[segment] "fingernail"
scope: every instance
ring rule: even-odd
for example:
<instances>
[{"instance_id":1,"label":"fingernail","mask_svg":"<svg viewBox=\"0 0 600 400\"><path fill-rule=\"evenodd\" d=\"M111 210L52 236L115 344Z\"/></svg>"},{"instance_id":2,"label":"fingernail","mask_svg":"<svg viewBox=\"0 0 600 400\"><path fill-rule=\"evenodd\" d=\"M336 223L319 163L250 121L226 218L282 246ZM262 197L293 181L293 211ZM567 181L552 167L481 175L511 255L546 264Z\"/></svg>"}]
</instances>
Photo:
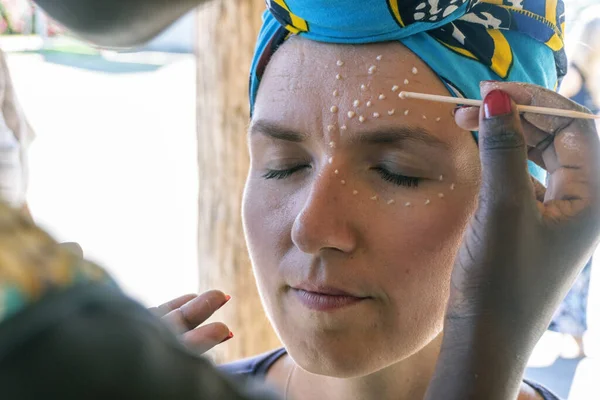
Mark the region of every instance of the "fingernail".
<instances>
[{"instance_id":1,"label":"fingernail","mask_svg":"<svg viewBox=\"0 0 600 400\"><path fill-rule=\"evenodd\" d=\"M486 96L483 103L484 107L484 114L486 119L492 118L509 114L512 112L512 108L511 99L506 93L500 90L493 90Z\"/></svg>"},{"instance_id":2,"label":"fingernail","mask_svg":"<svg viewBox=\"0 0 600 400\"><path fill-rule=\"evenodd\" d=\"M468 106L462 105L464 106L459 106L455 107L452 111L452 115L455 116L455 115L458 110L471 107L472 106Z\"/></svg>"},{"instance_id":3,"label":"fingernail","mask_svg":"<svg viewBox=\"0 0 600 400\"><path fill-rule=\"evenodd\" d=\"M229 295L225 295L225 302L228 302L231 298L231 296Z\"/></svg>"},{"instance_id":4,"label":"fingernail","mask_svg":"<svg viewBox=\"0 0 600 400\"><path fill-rule=\"evenodd\" d=\"M229 340L234 337L234 334L231 332L229 332L228 336L219 343L223 343Z\"/></svg>"}]
</instances>

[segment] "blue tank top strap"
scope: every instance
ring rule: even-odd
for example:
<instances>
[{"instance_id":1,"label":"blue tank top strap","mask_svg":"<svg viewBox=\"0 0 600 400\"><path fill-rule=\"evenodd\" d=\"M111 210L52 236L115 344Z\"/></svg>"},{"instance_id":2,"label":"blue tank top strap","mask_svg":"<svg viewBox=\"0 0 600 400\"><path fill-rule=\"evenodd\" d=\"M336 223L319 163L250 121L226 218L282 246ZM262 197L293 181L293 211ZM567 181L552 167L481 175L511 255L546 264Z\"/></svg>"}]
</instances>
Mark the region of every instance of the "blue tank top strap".
<instances>
[{"instance_id":1,"label":"blue tank top strap","mask_svg":"<svg viewBox=\"0 0 600 400\"><path fill-rule=\"evenodd\" d=\"M539 384L536 383L525 379L524 382L531 387L537 392L541 395L544 400L560 400L559 397L554 394L544 387Z\"/></svg>"},{"instance_id":2,"label":"blue tank top strap","mask_svg":"<svg viewBox=\"0 0 600 400\"><path fill-rule=\"evenodd\" d=\"M225 373L233 376L237 376L263 378L265 377L268 371L274 363L287 353L284 347L254 357L226 364L220 366L219 369Z\"/></svg>"}]
</instances>

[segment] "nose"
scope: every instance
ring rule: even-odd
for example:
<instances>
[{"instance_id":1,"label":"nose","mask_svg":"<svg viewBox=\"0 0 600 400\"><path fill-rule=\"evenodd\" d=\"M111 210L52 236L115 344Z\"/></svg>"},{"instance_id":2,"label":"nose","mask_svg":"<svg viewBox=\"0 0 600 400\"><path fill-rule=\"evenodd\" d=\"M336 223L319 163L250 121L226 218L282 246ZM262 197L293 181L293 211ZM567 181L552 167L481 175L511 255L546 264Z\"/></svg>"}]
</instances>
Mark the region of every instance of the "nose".
<instances>
[{"instance_id":1,"label":"nose","mask_svg":"<svg viewBox=\"0 0 600 400\"><path fill-rule=\"evenodd\" d=\"M309 254L316 254L327 249L331 249L347 253L351 252L356 248L358 241L358 231L353 223L352 203L356 200L345 198L344 189L349 189L330 171L323 171L313 182L308 195L299 214L295 218L292 230L292 242L302 251Z\"/></svg>"}]
</instances>

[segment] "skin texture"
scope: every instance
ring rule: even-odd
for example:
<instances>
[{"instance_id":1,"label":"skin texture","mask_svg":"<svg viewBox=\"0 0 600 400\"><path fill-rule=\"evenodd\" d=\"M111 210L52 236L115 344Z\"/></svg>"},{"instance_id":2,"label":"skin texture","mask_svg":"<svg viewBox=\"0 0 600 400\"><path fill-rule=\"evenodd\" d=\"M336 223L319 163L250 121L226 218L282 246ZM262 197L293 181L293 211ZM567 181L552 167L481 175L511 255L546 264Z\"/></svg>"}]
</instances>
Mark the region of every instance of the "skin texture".
<instances>
[{"instance_id":1,"label":"skin texture","mask_svg":"<svg viewBox=\"0 0 600 400\"><path fill-rule=\"evenodd\" d=\"M251 165L243 202L244 226L260 292L269 317L293 359L302 367L295 380L316 380L310 387L322 389L315 374L347 378L354 386L329 384L332 398L344 398L377 379L381 395L397 395L393 377L406 376L408 393L423 393L435 360L448 292L451 269L467 222L475 208L480 173L477 147L470 133L455 126L451 106L399 99L392 86L438 94L448 94L441 82L418 58L398 43L357 46L326 45L293 38L281 47L269 63L259 91L249 136ZM357 304L330 312L312 311L300 303L293 288L305 282L333 287L367 299ZM377 168L382 166L396 174L422 178L417 187L398 186L383 179ZM264 179L268 171L296 168L300 169L285 179ZM417 129L425 130L435 146L415 139ZM397 141L373 143L367 141L382 136L377 132L386 132ZM377 67L373 74L367 73L371 64ZM350 110L357 112L353 118L347 118ZM362 103L356 108L353 104L357 98ZM367 118L360 124L359 114Z\"/></svg>"}]
</instances>

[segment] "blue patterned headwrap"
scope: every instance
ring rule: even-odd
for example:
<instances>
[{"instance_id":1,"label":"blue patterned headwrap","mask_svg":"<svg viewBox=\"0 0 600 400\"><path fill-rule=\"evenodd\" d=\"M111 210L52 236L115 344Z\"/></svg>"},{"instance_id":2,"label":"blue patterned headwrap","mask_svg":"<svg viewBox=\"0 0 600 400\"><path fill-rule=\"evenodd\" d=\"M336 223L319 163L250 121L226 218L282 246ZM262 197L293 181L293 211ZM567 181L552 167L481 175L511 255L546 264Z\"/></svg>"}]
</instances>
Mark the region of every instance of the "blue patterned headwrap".
<instances>
[{"instance_id":1,"label":"blue patterned headwrap","mask_svg":"<svg viewBox=\"0 0 600 400\"><path fill-rule=\"evenodd\" d=\"M437 74L453 96L480 99L479 82L486 80L495 80L527 82L555 90L566 72L567 64L564 49L564 3L560 0L266 0L267 5L251 68L250 83L250 106L252 111L262 75L270 59L279 46L292 35L300 35L308 39L326 43L361 44L398 40L419 57ZM531 174L544 183L545 172L530 161L529 166Z\"/></svg>"}]
</instances>

